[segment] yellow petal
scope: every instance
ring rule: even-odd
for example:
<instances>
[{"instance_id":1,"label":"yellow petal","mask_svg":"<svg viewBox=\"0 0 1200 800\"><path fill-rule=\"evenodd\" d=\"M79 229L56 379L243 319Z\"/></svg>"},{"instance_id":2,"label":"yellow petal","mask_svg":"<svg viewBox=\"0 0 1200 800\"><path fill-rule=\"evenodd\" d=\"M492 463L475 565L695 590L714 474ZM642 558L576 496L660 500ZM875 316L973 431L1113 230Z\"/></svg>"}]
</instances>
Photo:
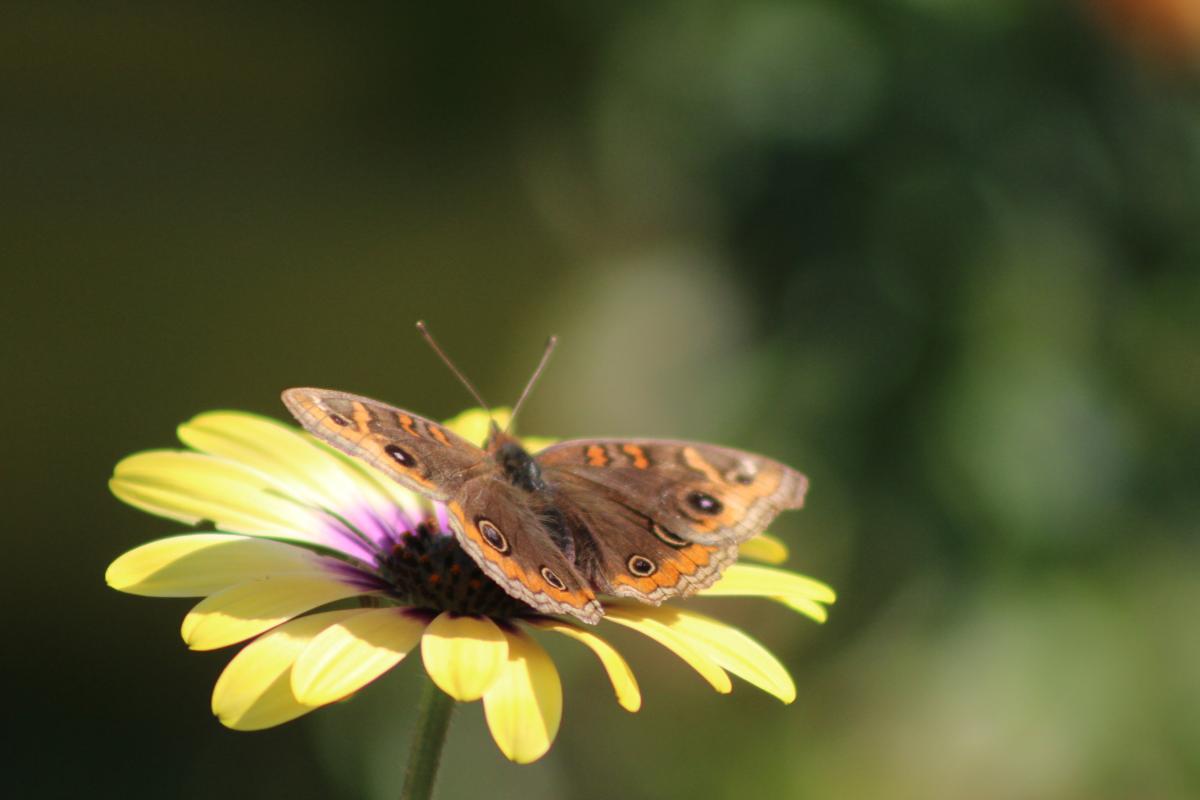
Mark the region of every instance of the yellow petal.
<instances>
[{"instance_id":1,"label":"yellow petal","mask_svg":"<svg viewBox=\"0 0 1200 800\"><path fill-rule=\"evenodd\" d=\"M467 702L479 699L498 677L507 659L508 639L495 623L486 617L458 616L445 612L432 621L423 633L421 644L422 656L426 671L437 686L456 700Z\"/></svg>"},{"instance_id":2,"label":"yellow petal","mask_svg":"<svg viewBox=\"0 0 1200 800\"><path fill-rule=\"evenodd\" d=\"M606 605L606 619L633 629L654 640L673 652L691 666L719 693L730 693L732 684L726 672L714 660L697 648L691 639L681 635L645 612L654 607L642 605L634 606L616 605Z\"/></svg>"},{"instance_id":3,"label":"yellow petal","mask_svg":"<svg viewBox=\"0 0 1200 800\"><path fill-rule=\"evenodd\" d=\"M208 597L195 606L183 621L181 632L186 643L194 650L214 649L242 641L321 605L357 595L365 594L370 591L324 573L288 575L247 581Z\"/></svg>"},{"instance_id":4,"label":"yellow petal","mask_svg":"<svg viewBox=\"0 0 1200 800\"><path fill-rule=\"evenodd\" d=\"M282 489L261 473L243 465L199 453L172 451L148 451L125 458L116 465L109 487L118 498L145 511L192 524L211 519L218 528L232 532L309 542L318 541L309 531L318 530L321 522L313 512L278 494Z\"/></svg>"},{"instance_id":5,"label":"yellow petal","mask_svg":"<svg viewBox=\"0 0 1200 800\"><path fill-rule=\"evenodd\" d=\"M790 597L777 597L771 598L797 612L809 617L819 623L825 623L829 615L826 607L815 601L805 597L794 596Z\"/></svg>"},{"instance_id":6,"label":"yellow petal","mask_svg":"<svg viewBox=\"0 0 1200 800\"><path fill-rule=\"evenodd\" d=\"M707 616L673 607L638 606L637 611L646 617L667 627L717 664L786 703L791 703L796 697L795 685L787 671L773 655L757 642L738 629Z\"/></svg>"},{"instance_id":7,"label":"yellow petal","mask_svg":"<svg viewBox=\"0 0 1200 800\"><path fill-rule=\"evenodd\" d=\"M446 427L466 440L482 447L490 434L491 420L493 418L501 430L506 430L512 420L510 408L502 407L494 409L491 417L482 409L476 408L467 410L454 417L443 422ZM520 441L523 447L533 454L555 443L558 439L547 437L530 437L520 436Z\"/></svg>"},{"instance_id":8,"label":"yellow petal","mask_svg":"<svg viewBox=\"0 0 1200 800\"><path fill-rule=\"evenodd\" d=\"M310 436L274 420L243 412L215 411L201 414L179 427L178 434L181 440L192 448L250 466L293 488L296 494L312 504L329 509L369 507L383 514L395 500L381 486L350 465L335 451L319 444ZM400 495L405 508L416 509L417 501L413 493L402 490Z\"/></svg>"},{"instance_id":9,"label":"yellow petal","mask_svg":"<svg viewBox=\"0 0 1200 800\"><path fill-rule=\"evenodd\" d=\"M529 453L537 453L557 443L560 439L549 437L543 437L521 436L520 439L522 445Z\"/></svg>"},{"instance_id":10,"label":"yellow petal","mask_svg":"<svg viewBox=\"0 0 1200 800\"><path fill-rule=\"evenodd\" d=\"M524 631L516 629L504 632L508 640L508 655L502 672L482 698L488 726L498 747L507 758L517 763L532 763L547 752L556 736L561 719L562 695L559 675L549 655Z\"/></svg>"},{"instance_id":11,"label":"yellow petal","mask_svg":"<svg viewBox=\"0 0 1200 800\"><path fill-rule=\"evenodd\" d=\"M739 544L739 556L775 565L784 563L788 557L788 550L786 545L779 539L766 532Z\"/></svg>"},{"instance_id":12,"label":"yellow petal","mask_svg":"<svg viewBox=\"0 0 1200 800\"><path fill-rule=\"evenodd\" d=\"M384 498L385 506L373 508L382 519L388 519L389 513L388 504L420 517L428 512L428 502L400 484L380 470L362 460L341 452L310 434L303 434L315 447L326 452L330 457L339 461L356 482L363 484L365 491L369 489L378 493Z\"/></svg>"},{"instance_id":13,"label":"yellow petal","mask_svg":"<svg viewBox=\"0 0 1200 800\"><path fill-rule=\"evenodd\" d=\"M296 659L313 638L326 628L363 610L354 609L326 612L294 619L265 634L243 648L229 663L217 681L212 695L212 711L225 726L238 730L258 730L275 726L299 717L317 707L304 704L296 699L291 688L291 670Z\"/></svg>"},{"instance_id":14,"label":"yellow petal","mask_svg":"<svg viewBox=\"0 0 1200 800\"><path fill-rule=\"evenodd\" d=\"M637 712L641 706L641 696L637 682L627 662L610 644L593 633L573 624L551 619L534 619L529 623L539 628L563 634L580 642L590 648L599 659L613 686L618 703L629 712Z\"/></svg>"},{"instance_id":15,"label":"yellow petal","mask_svg":"<svg viewBox=\"0 0 1200 800\"><path fill-rule=\"evenodd\" d=\"M353 616L325 629L305 648L292 669L291 684L294 695L301 703L320 705L338 700L356 691L385 673L406 656L418 643L426 621L405 609L389 607L367 611Z\"/></svg>"},{"instance_id":16,"label":"yellow petal","mask_svg":"<svg viewBox=\"0 0 1200 800\"><path fill-rule=\"evenodd\" d=\"M823 583L799 574L773 568L753 565L735 564L729 567L718 582L699 593L710 596L759 596L789 598L796 597L809 599L822 603L834 603L837 597L832 589Z\"/></svg>"},{"instance_id":17,"label":"yellow petal","mask_svg":"<svg viewBox=\"0 0 1200 800\"><path fill-rule=\"evenodd\" d=\"M306 549L277 542L228 534L205 533L175 536L154 541L131 550L117 558L106 571L106 581L113 589L145 596L176 597L205 596L251 579L287 573L315 571L322 562L321 557Z\"/></svg>"},{"instance_id":18,"label":"yellow petal","mask_svg":"<svg viewBox=\"0 0 1200 800\"><path fill-rule=\"evenodd\" d=\"M492 409L492 417L488 416L487 412L479 408L473 408L462 412L454 417L444 421L444 426L470 442L482 447L490 433L492 419L503 431L511 419L510 409L503 407Z\"/></svg>"}]
</instances>

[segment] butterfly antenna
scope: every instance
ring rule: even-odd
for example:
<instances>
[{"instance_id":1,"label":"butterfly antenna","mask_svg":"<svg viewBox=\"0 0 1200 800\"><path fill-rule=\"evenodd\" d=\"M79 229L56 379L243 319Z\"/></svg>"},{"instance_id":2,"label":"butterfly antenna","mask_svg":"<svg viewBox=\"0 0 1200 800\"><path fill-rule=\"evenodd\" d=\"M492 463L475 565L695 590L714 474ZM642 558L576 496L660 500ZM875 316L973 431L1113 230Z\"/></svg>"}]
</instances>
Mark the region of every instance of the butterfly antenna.
<instances>
[{"instance_id":1,"label":"butterfly antenna","mask_svg":"<svg viewBox=\"0 0 1200 800\"><path fill-rule=\"evenodd\" d=\"M547 341L545 349L537 367L529 380L523 390L513 409L507 428L511 426L529 393L546 366L552 353L556 347L558 341L557 336L551 335Z\"/></svg>"},{"instance_id":2,"label":"butterfly antenna","mask_svg":"<svg viewBox=\"0 0 1200 800\"><path fill-rule=\"evenodd\" d=\"M418 321L415 326L431 347L491 418L492 412L475 387L451 360L441 348L427 328L423 321Z\"/></svg>"}]
</instances>

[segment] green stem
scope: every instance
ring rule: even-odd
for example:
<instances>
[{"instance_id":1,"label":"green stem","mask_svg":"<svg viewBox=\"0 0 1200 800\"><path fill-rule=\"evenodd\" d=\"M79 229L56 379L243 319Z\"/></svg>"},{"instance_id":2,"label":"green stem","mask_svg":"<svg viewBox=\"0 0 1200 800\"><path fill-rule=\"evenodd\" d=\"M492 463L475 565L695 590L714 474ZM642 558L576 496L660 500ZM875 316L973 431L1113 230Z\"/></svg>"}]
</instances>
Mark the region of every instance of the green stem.
<instances>
[{"instance_id":1,"label":"green stem","mask_svg":"<svg viewBox=\"0 0 1200 800\"><path fill-rule=\"evenodd\" d=\"M423 675L424 682L405 780L401 795L402 800L429 800L432 794L440 759L453 711L456 704L452 698L437 687L427 675Z\"/></svg>"}]
</instances>

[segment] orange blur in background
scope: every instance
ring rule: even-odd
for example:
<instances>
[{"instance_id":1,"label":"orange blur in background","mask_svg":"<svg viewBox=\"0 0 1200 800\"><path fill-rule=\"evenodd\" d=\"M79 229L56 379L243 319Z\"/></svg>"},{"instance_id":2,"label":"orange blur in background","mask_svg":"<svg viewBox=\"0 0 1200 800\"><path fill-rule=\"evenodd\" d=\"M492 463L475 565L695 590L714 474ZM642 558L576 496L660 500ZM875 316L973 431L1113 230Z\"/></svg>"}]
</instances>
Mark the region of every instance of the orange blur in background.
<instances>
[{"instance_id":1,"label":"orange blur in background","mask_svg":"<svg viewBox=\"0 0 1200 800\"><path fill-rule=\"evenodd\" d=\"M1141 52L1171 61L1195 64L1200 63L1200 3L1196 0L1089 0L1089 4L1117 37Z\"/></svg>"}]
</instances>

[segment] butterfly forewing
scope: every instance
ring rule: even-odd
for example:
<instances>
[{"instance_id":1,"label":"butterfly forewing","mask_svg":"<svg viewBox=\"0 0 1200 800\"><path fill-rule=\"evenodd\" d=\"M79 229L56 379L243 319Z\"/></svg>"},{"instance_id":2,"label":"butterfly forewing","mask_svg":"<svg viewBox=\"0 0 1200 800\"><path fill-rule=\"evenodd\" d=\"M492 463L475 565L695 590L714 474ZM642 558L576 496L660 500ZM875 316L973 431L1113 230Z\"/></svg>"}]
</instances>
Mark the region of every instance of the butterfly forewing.
<instances>
[{"instance_id":1,"label":"butterfly forewing","mask_svg":"<svg viewBox=\"0 0 1200 800\"><path fill-rule=\"evenodd\" d=\"M283 401L305 429L347 454L363 459L408 488L435 500L444 501L454 496L474 471L480 471L486 467L486 452L441 425L413 414L361 396L331 390L308 388L292 388L282 394Z\"/></svg>"},{"instance_id":2,"label":"butterfly forewing","mask_svg":"<svg viewBox=\"0 0 1200 800\"><path fill-rule=\"evenodd\" d=\"M538 453L536 459L551 483L569 474L572 481L582 481L607 500L629 507L683 540L709 545L735 544L762 533L782 510L802 507L808 479L791 468L762 456L713 445L674 441L605 439L561 442Z\"/></svg>"}]
</instances>

